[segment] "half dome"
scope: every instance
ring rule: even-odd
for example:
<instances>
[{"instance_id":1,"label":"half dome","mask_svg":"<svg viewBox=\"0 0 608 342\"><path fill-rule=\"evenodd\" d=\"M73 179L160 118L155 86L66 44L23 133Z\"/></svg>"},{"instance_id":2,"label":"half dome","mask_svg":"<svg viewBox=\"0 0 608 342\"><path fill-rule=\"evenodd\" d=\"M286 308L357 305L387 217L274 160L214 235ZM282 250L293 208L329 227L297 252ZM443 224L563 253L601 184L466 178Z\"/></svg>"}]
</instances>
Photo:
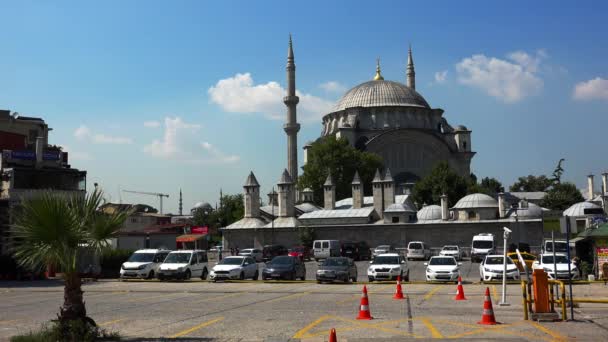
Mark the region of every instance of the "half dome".
<instances>
[{"instance_id":1,"label":"half dome","mask_svg":"<svg viewBox=\"0 0 608 342\"><path fill-rule=\"evenodd\" d=\"M563 216L567 216L578 217L586 216L585 212L585 209L601 209L600 205L594 204L595 203L584 201L586 202L581 202L574 204L567 209L563 212Z\"/></svg>"},{"instance_id":2,"label":"half dome","mask_svg":"<svg viewBox=\"0 0 608 342\"><path fill-rule=\"evenodd\" d=\"M429 205L425 206L417 212L417 219L420 221L425 221L440 220L442 219L441 206L437 205Z\"/></svg>"},{"instance_id":3,"label":"half dome","mask_svg":"<svg viewBox=\"0 0 608 342\"><path fill-rule=\"evenodd\" d=\"M362 107L402 106L405 107L417 107L430 109L429 105L423 97L415 90L403 84L397 82L381 80L375 80L366 82L356 86L348 91L336 104L331 112L338 112L349 108Z\"/></svg>"},{"instance_id":4,"label":"half dome","mask_svg":"<svg viewBox=\"0 0 608 342\"><path fill-rule=\"evenodd\" d=\"M471 194L464 197L457 202L453 208L454 209L463 209L484 208L498 208L498 204L496 200L490 196L485 194L479 193L474 193L476 194Z\"/></svg>"}]
</instances>

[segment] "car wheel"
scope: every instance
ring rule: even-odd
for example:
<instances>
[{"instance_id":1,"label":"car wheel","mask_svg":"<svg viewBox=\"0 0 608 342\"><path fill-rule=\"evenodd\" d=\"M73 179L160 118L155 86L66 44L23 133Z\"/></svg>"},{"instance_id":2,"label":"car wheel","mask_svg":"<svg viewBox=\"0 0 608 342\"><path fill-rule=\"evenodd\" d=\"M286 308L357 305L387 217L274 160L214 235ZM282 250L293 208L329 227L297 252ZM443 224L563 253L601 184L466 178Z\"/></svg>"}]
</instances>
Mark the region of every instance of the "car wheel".
<instances>
[{"instance_id":1,"label":"car wheel","mask_svg":"<svg viewBox=\"0 0 608 342\"><path fill-rule=\"evenodd\" d=\"M370 277L369 280L369 282L373 282L374 280L375 279Z\"/></svg>"},{"instance_id":2,"label":"car wheel","mask_svg":"<svg viewBox=\"0 0 608 342\"><path fill-rule=\"evenodd\" d=\"M147 278L148 279L154 279L155 275L153 270L151 270L148 275Z\"/></svg>"},{"instance_id":3,"label":"car wheel","mask_svg":"<svg viewBox=\"0 0 608 342\"><path fill-rule=\"evenodd\" d=\"M353 283L357 281L357 275L356 275L352 277L351 280Z\"/></svg>"},{"instance_id":4,"label":"car wheel","mask_svg":"<svg viewBox=\"0 0 608 342\"><path fill-rule=\"evenodd\" d=\"M244 272L241 272L239 276L239 280L243 280L245 279L245 275Z\"/></svg>"},{"instance_id":5,"label":"car wheel","mask_svg":"<svg viewBox=\"0 0 608 342\"><path fill-rule=\"evenodd\" d=\"M256 272L255 272L253 277L252 280L258 280L259 278L259 272L257 269Z\"/></svg>"},{"instance_id":6,"label":"car wheel","mask_svg":"<svg viewBox=\"0 0 608 342\"><path fill-rule=\"evenodd\" d=\"M189 280L191 278L191 274L190 270L187 270L184 277L185 280Z\"/></svg>"},{"instance_id":7,"label":"car wheel","mask_svg":"<svg viewBox=\"0 0 608 342\"><path fill-rule=\"evenodd\" d=\"M206 280L208 275L208 272L206 268L205 268L202 273L201 276L201 280Z\"/></svg>"},{"instance_id":8,"label":"car wheel","mask_svg":"<svg viewBox=\"0 0 608 342\"><path fill-rule=\"evenodd\" d=\"M405 282L409 282L409 278L410 280L409 275L409 270L404 279Z\"/></svg>"}]
</instances>

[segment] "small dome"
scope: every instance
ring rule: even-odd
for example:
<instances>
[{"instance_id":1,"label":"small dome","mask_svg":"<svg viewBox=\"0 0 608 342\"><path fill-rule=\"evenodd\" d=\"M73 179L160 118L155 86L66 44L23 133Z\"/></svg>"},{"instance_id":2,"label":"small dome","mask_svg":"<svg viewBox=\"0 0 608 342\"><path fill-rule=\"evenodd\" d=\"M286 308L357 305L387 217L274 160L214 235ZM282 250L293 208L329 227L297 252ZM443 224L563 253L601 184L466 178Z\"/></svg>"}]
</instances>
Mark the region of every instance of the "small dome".
<instances>
[{"instance_id":1,"label":"small dome","mask_svg":"<svg viewBox=\"0 0 608 342\"><path fill-rule=\"evenodd\" d=\"M563 212L563 216L567 216L578 217L586 216L584 212L585 209L602 209L600 206L591 202L585 202L587 201L583 202L580 202L575 204L571 206Z\"/></svg>"},{"instance_id":2,"label":"small dome","mask_svg":"<svg viewBox=\"0 0 608 342\"><path fill-rule=\"evenodd\" d=\"M213 209L211 205L207 202L200 202L196 203L192 209L192 210L203 209Z\"/></svg>"},{"instance_id":3,"label":"small dome","mask_svg":"<svg viewBox=\"0 0 608 342\"><path fill-rule=\"evenodd\" d=\"M468 130L466 126L462 125L458 125L455 129L455 131L466 131Z\"/></svg>"},{"instance_id":4,"label":"small dome","mask_svg":"<svg viewBox=\"0 0 608 342\"><path fill-rule=\"evenodd\" d=\"M498 204L496 200L490 196L485 194L479 193L474 193L476 194L471 194L464 197L457 202L453 209L462 209L483 208L498 208Z\"/></svg>"},{"instance_id":5,"label":"small dome","mask_svg":"<svg viewBox=\"0 0 608 342\"><path fill-rule=\"evenodd\" d=\"M427 205L429 206L425 206L417 212L417 219L420 221L441 220L442 218L441 210L441 206L437 205Z\"/></svg>"},{"instance_id":6,"label":"small dome","mask_svg":"<svg viewBox=\"0 0 608 342\"><path fill-rule=\"evenodd\" d=\"M400 106L407 107L418 107L430 109L430 107L424 98L415 90L403 84L397 82L381 80L376 80L363 83L349 90L337 103L331 112L336 112L344 110L348 108L363 107Z\"/></svg>"}]
</instances>

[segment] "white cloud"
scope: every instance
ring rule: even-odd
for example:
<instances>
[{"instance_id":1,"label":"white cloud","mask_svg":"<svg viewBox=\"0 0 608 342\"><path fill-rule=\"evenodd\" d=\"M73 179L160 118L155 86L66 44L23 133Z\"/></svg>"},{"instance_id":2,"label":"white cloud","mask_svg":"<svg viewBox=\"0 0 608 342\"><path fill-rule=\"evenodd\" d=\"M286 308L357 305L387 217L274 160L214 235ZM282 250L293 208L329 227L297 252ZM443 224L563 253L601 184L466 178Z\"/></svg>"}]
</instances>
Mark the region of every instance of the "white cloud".
<instances>
[{"instance_id":1,"label":"white cloud","mask_svg":"<svg viewBox=\"0 0 608 342\"><path fill-rule=\"evenodd\" d=\"M74 135L77 140L84 141L90 141L97 144L129 144L133 143L132 138L122 137L116 137L98 133L94 133L85 125L81 125L75 130Z\"/></svg>"},{"instance_id":2,"label":"white cloud","mask_svg":"<svg viewBox=\"0 0 608 342\"><path fill-rule=\"evenodd\" d=\"M328 92L341 93L345 91L346 91L346 87L340 83L336 81L329 81L319 85L319 87L323 89Z\"/></svg>"},{"instance_id":3,"label":"white cloud","mask_svg":"<svg viewBox=\"0 0 608 342\"><path fill-rule=\"evenodd\" d=\"M507 60L500 59L479 54L466 58L456 64L456 69L458 73L458 79L460 83L483 90L489 95L497 98L507 103L514 103L520 101L526 97L537 94L541 91L544 85L543 81L538 75L539 67L542 61L548 55L542 50L540 50L533 56L521 51L516 51L507 55Z\"/></svg>"},{"instance_id":4,"label":"white cloud","mask_svg":"<svg viewBox=\"0 0 608 342\"><path fill-rule=\"evenodd\" d=\"M446 82L447 78L448 70L444 70L444 71L435 72L434 76L435 82L435 83L440 84L442 84Z\"/></svg>"},{"instance_id":5,"label":"white cloud","mask_svg":"<svg viewBox=\"0 0 608 342\"><path fill-rule=\"evenodd\" d=\"M157 128L161 126L161 123L157 121L146 121L143 123L144 127L151 128Z\"/></svg>"},{"instance_id":6,"label":"white cloud","mask_svg":"<svg viewBox=\"0 0 608 342\"><path fill-rule=\"evenodd\" d=\"M154 157L169 160L173 160L196 164L211 163L232 163L238 161L240 158L234 155L226 155L214 146L206 142L198 142L200 138L197 133L201 127L200 125L187 123L183 121L180 117L166 117L164 121L164 132L162 140L156 140L144 147L144 153Z\"/></svg>"},{"instance_id":7,"label":"white cloud","mask_svg":"<svg viewBox=\"0 0 608 342\"><path fill-rule=\"evenodd\" d=\"M287 92L278 83L273 81L263 84L254 85L254 83L250 73L239 74L232 77L220 80L213 86L208 89L208 93L211 98L211 102L217 104L225 111L239 113L260 113L269 119L284 120L286 114L286 108L283 102L283 98ZM298 121L305 122L319 122L323 115L327 114L332 106L332 102L309 94L296 93L301 98L298 107Z\"/></svg>"},{"instance_id":8,"label":"white cloud","mask_svg":"<svg viewBox=\"0 0 608 342\"><path fill-rule=\"evenodd\" d=\"M573 94L574 99L579 100L592 100L596 99L603 100L608 100L608 80L598 77L587 81L581 82L576 84L574 89Z\"/></svg>"}]
</instances>

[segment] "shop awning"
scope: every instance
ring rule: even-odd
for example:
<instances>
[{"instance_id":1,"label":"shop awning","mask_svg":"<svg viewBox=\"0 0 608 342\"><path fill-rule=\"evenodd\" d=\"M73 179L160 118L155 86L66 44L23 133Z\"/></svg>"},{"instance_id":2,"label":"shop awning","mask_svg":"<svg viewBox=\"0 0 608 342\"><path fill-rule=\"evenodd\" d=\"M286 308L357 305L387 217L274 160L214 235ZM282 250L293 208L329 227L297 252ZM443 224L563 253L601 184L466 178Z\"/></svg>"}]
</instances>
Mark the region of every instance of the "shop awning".
<instances>
[{"instance_id":1,"label":"shop awning","mask_svg":"<svg viewBox=\"0 0 608 342\"><path fill-rule=\"evenodd\" d=\"M176 242L192 242L204 239L206 235L207 234L188 234L179 236L176 238Z\"/></svg>"}]
</instances>

